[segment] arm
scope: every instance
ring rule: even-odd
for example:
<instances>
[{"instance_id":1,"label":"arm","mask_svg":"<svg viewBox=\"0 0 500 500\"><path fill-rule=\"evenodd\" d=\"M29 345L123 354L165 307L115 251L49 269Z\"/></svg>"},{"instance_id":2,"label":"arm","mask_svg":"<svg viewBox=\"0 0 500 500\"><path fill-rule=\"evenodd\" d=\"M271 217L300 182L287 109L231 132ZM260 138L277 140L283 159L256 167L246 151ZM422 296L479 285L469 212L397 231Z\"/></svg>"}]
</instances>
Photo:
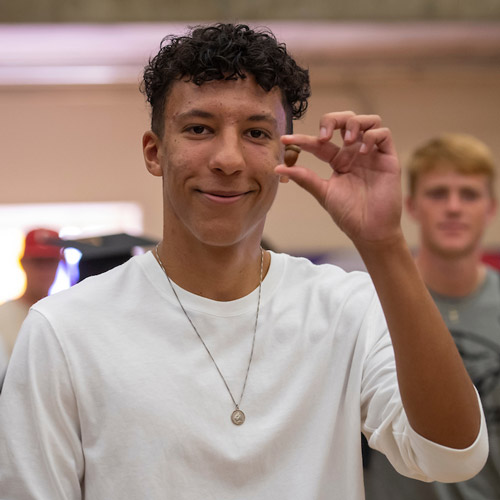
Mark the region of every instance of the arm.
<instances>
[{"instance_id":1,"label":"arm","mask_svg":"<svg viewBox=\"0 0 500 500\"><path fill-rule=\"evenodd\" d=\"M400 169L390 131L381 127L379 116L361 115L346 112L325 114L320 123L320 133L318 137L296 134L281 137L284 144L295 144L330 164L333 171L329 179L321 179L313 172L301 166L288 167L279 164L275 170L278 174L287 176L313 195L330 215L336 224L350 237L360 254L373 281L385 315L394 348L399 389L409 423L416 432L429 440L447 447L461 449L469 446L475 441L480 429L481 413L475 391L452 339L417 270L403 236L400 223L402 205ZM340 131L344 143L339 147L331 141L335 129Z\"/></svg>"}]
</instances>

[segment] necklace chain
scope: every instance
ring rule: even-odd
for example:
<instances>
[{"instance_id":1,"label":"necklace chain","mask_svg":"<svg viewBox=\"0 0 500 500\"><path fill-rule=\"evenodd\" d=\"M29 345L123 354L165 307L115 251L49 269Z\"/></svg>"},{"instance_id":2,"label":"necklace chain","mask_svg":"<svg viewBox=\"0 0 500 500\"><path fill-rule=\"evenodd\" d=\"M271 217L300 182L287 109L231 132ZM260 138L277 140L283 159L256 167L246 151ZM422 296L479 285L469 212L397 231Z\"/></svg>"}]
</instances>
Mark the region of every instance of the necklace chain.
<instances>
[{"instance_id":1,"label":"necklace chain","mask_svg":"<svg viewBox=\"0 0 500 500\"><path fill-rule=\"evenodd\" d=\"M258 298L251 349L247 368L239 400L237 403L223 374L208 347L202 337L183 305L177 293L169 276L164 267L158 252L159 243L155 248L155 256L157 261L165 275L175 296L178 303L191 326L201 342L213 363L229 394L235 408L231 416L232 422L236 425L241 425L245 419L245 414L239 409L242 402L253 357L261 300L261 293L263 274L264 251L261 247L260 272L258 294Z\"/></svg>"}]
</instances>

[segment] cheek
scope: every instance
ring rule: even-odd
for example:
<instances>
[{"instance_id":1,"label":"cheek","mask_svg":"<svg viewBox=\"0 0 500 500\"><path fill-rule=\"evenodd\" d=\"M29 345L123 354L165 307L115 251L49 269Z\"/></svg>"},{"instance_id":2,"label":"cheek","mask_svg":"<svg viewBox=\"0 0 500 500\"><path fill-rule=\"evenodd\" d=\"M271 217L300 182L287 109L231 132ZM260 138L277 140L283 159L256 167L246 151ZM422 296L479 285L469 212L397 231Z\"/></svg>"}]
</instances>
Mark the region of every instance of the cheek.
<instances>
[{"instance_id":1,"label":"cheek","mask_svg":"<svg viewBox=\"0 0 500 500\"><path fill-rule=\"evenodd\" d=\"M262 166L272 165L273 167L280 163L284 153L284 147L277 142L269 143L265 145L257 145L257 144L242 142L242 149L247 165L253 165L258 164Z\"/></svg>"},{"instance_id":2,"label":"cheek","mask_svg":"<svg viewBox=\"0 0 500 500\"><path fill-rule=\"evenodd\" d=\"M438 211L437 211L436 207L423 206L421 205L413 212L415 220L421 223L432 222L437 216Z\"/></svg>"},{"instance_id":3,"label":"cheek","mask_svg":"<svg viewBox=\"0 0 500 500\"><path fill-rule=\"evenodd\" d=\"M197 165L196 159L193 160L193 155L189 155L181 151L178 152L174 150L165 156L165 159L163 165L163 173L166 182L173 183L179 182L183 178L187 177L193 169L193 165Z\"/></svg>"},{"instance_id":4,"label":"cheek","mask_svg":"<svg viewBox=\"0 0 500 500\"><path fill-rule=\"evenodd\" d=\"M490 220L490 216L488 212L481 210L476 214L475 219L477 222L476 226L482 227L487 225Z\"/></svg>"},{"instance_id":5,"label":"cheek","mask_svg":"<svg viewBox=\"0 0 500 500\"><path fill-rule=\"evenodd\" d=\"M269 174L265 181L266 185L267 197L269 200L269 204L267 208L268 210L273 203L277 194L278 188L280 183L279 178L280 177L273 173Z\"/></svg>"}]
</instances>

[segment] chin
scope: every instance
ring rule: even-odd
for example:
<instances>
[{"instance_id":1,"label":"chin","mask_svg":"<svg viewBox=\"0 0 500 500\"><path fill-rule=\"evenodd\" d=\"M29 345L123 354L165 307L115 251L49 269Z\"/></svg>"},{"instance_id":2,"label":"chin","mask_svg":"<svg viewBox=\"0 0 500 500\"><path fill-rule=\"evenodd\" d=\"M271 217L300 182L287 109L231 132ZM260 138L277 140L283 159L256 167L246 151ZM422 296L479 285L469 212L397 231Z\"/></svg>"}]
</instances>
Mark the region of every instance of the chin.
<instances>
[{"instance_id":1,"label":"chin","mask_svg":"<svg viewBox=\"0 0 500 500\"><path fill-rule=\"evenodd\" d=\"M200 234L195 234L196 239L200 242L207 246L220 247L228 247L233 246L242 241L246 237L239 232L231 231L211 231Z\"/></svg>"},{"instance_id":2,"label":"chin","mask_svg":"<svg viewBox=\"0 0 500 500\"><path fill-rule=\"evenodd\" d=\"M447 246L436 246L435 251L445 258L454 259L466 257L476 252L476 245L471 245L463 246L465 245L457 246L449 245Z\"/></svg>"},{"instance_id":3,"label":"chin","mask_svg":"<svg viewBox=\"0 0 500 500\"><path fill-rule=\"evenodd\" d=\"M226 220L221 223L214 223L206 225L202 225L197 227L192 227L192 235L200 242L208 246L221 247L230 247L238 244L244 241L249 241L255 237L256 241L260 241L261 228L261 224L245 225L234 223Z\"/></svg>"}]
</instances>

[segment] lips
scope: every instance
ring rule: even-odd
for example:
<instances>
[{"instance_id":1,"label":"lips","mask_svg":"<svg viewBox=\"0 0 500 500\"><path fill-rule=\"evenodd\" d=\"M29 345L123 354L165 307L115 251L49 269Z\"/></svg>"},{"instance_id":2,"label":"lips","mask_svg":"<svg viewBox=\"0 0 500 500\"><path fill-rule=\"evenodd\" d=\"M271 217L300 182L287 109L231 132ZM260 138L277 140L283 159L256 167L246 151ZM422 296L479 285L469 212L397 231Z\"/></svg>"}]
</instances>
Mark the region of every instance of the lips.
<instances>
[{"instance_id":1,"label":"lips","mask_svg":"<svg viewBox=\"0 0 500 500\"><path fill-rule=\"evenodd\" d=\"M197 190L205 199L215 203L222 204L229 204L234 203L242 199L251 192L249 191L232 191L210 190Z\"/></svg>"},{"instance_id":2,"label":"lips","mask_svg":"<svg viewBox=\"0 0 500 500\"><path fill-rule=\"evenodd\" d=\"M447 233L460 233L468 230L468 225L457 222L445 222L443 223L438 225L439 230L444 232Z\"/></svg>"},{"instance_id":3,"label":"lips","mask_svg":"<svg viewBox=\"0 0 500 500\"><path fill-rule=\"evenodd\" d=\"M438 226L440 230L448 232L455 232L462 231L467 229L467 228L466 224L453 222L453 223L449 222L447 223L442 223Z\"/></svg>"}]
</instances>

